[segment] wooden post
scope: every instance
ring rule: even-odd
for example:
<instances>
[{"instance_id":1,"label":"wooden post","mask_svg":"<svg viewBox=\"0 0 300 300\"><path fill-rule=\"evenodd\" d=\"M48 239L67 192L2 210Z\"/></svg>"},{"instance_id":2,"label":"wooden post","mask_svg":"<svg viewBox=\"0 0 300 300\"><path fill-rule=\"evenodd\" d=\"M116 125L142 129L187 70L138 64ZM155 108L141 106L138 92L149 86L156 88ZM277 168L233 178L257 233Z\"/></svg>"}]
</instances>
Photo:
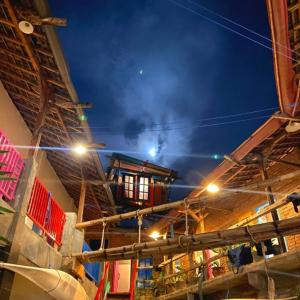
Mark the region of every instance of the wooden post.
<instances>
[{"instance_id":1,"label":"wooden post","mask_svg":"<svg viewBox=\"0 0 300 300\"><path fill-rule=\"evenodd\" d=\"M259 160L259 163L260 171L263 181L269 180L269 177L265 166L265 162L264 158L262 154L258 154L257 156ZM266 193L267 191L269 204L271 205L275 203L275 198L272 192L272 189L270 185L267 185L265 188ZM287 252L286 244L282 235L281 234L278 238L279 243L282 252ZM271 213L272 219L274 222L278 222L279 220L279 216L277 210L272 210Z\"/></svg>"},{"instance_id":2,"label":"wooden post","mask_svg":"<svg viewBox=\"0 0 300 300\"><path fill-rule=\"evenodd\" d=\"M196 229L196 233L204 233L205 231L204 215L201 214L199 217L201 221L199 222L197 227ZM210 279L212 276L212 271L211 264L206 264L204 268L204 276L206 279ZM209 261L210 257L209 249L202 250L203 260L208 261Z\"/></svg>"},{"instance_id":3,"label":"wooden post","mask_svg":"<svg viewBox=\"0 0 300 300\"><path fill-rule=\"evenodd\" d=\"M83 177L82 176L81 189L79 203L78 208L77 223L79 223L83 221L83 216L85 201L86 189L87 183Z\"/></svg>"},{"instance_id":4,"label":"wooden post","mask_svg":"<svg viewBox=\"0 0 300 300\"><path fill-rule=\"evenodd\" d=\"M30 146L32 147L29 151L29 156L34 157L36 157L38 152L38 147L39 147L42 136L43 129L45 125L46 121L46 118L49 108L50 91L45 80L41 77L40 80L40 95L41 105L39 113L38 111L37 119ZM40 76L42 76L41 73Z\"/></svg>"}]
</instances>

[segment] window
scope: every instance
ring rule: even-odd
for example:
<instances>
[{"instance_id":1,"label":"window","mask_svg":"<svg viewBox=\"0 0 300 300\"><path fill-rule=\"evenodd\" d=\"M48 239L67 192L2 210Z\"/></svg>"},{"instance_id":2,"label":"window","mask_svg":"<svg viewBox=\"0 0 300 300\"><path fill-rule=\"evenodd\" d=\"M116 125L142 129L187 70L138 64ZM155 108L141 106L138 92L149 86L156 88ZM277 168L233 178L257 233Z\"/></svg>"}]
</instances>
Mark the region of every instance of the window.
<instances>
[{"instance_id":1,"label":"window","mask_svg":"<svg viewBox=\"0 0 300 300\"><path fill-rule=\"evenodd\" d=\"M142 200L148 200L149 198L149 178L145 177L140 177L139 180L139 199Z\"/></svg>"},{"instance_id":2,"label":"window","mask_svg":"<svg viewBox=\"0 0 300 300\"><path fill-rule=\"evenodd\" d=\"M153 259L151 258L144 258L139 260L138 279L138 287L141 288L148 288L152 285L149 282L151 281L153 272L153 268L152 263L153 265Z\"/></svg>"},{"instance_id":3,"label":"window","mask_svg":"<svg viewBox=\"0 0 300 300\"><path fill-rule=\"evenodd\" d=\"M125 175L124 180L125 187L124 189L124 193L126 198L134 198L134 177L129 175Z\"/></svg>"}]
</instances>

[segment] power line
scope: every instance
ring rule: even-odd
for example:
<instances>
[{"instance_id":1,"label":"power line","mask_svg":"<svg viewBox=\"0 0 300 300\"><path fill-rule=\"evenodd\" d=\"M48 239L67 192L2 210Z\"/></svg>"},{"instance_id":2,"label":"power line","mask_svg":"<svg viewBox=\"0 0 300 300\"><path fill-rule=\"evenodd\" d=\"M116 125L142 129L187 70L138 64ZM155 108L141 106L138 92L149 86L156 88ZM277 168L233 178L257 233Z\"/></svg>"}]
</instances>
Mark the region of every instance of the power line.
<instances>
[{"instance_id":1,"label":"power line","mask_svg":"<svg viewBox=\"0 0 300 300\"><path fill-rule=\"evenodd\" d=\"M266 115L262 116L256 117L251 118L236 120L224 122L208 124L197 125L193 126L185 127L179 127L171 128L169 127L157 129L153 129L149 128L149 129L142 130L142 133L147 132L158 132L165 131L180 130L193 129L200 128L213 127L222 125L226 125L244 122L261 119L268 118L272 116L273 115ZM107 134L119 134L121 133L117 132L108 131ZM130 131L126 131L129 132L135 132L139 130L132 130ZM93 132L97 132L99 130L93 130Z\"/></svg>"},{"instance_id":2,"label":"power line","mask_svg":"<svg viewBox=\"0 0 300 300\"><path fill-rule=\"evenodd\" d=\"M253 34L258 36L263 39L272 43L273 43L273 40L270 38L259 33L254 30L239 23L214 11L197 2L190 0L186 0L190 3L222 19L230 23L247 31ZM274 43L298 55L298 53L290 48L280 43L276 42Z\"/></svg>"},{"instance_id":3,"label":"power line","mask_svg":"<svg viewBox=\"0 0 300 300\"><path fill-rule=\"evenodd\" d=\"M194 120L190 123L197 123L201 122L215 120L220 119L237 118L235 117L245 116L262 112L270 111L274 111L278 109L278 107L271 107L273 108L268 108L257 110L244 112L219 116L204 118ZM174 122L154 123L150 125L153 126L166 126L176 124L181 124L188 123L185 121L172 121ZM120 129L123 127L117 126L94 126L89 128L93 129ZM81 128L80 125L79 127L75 127L77 128Z\"/></svg>"},{"instance_id":4,"label":"power line","mask_svg":"<svg viewBox=\"0 0 300 300\"><path fill-rule=\"evenodd\" d=\"M167 0L176 6L186 10L196 15L198 15L204 19L212 23L225 29L242 37L253 42L254 43L263 47L273 52L274 51L276 51L271 47L266 45L250 37L235 30L230 27L219 22L210 18L191 8L184 5L183 4L173 0ZM297 63L299 61L292 57L284 54L284 53L277 51L276 52L276 53L289 59Z\"/></svg>"}]
</instances>

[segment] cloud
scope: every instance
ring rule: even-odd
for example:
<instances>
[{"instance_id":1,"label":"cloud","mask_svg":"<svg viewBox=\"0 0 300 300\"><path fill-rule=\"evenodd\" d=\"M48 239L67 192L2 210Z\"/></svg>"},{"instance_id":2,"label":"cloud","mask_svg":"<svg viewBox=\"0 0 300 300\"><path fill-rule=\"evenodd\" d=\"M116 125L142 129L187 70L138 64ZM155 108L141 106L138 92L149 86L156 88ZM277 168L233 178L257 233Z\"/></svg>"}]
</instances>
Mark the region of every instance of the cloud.
<instances>
[{"instance_id":1,"label":"cloud","mask_svg":"<svg viewBox=\"0 0 300 300\"><path fill-rule=\"evenodd\" d=\"M136 119L127 119L124 125L123 133L125 138L131 142L136 142L140 134L146 129L146 125L142 120Z\"/></svg>"},{"instance_id":2,"label":"cloud","mask_svg":"<svg viewBox=\"0 0 300 300\"><path fill-rule=\"evenodd\" d=\"M71 66L73 80L81 100L94 102L94 109L87 112L92 129L94 135L100 140L106 143L110 149L137 152L133 155L176 169L183 179L182 183L195 184L215 166L220 162L218 160L194 158L185 155L191 153L200 154L229 153L258 126L260 122L238 124L234 126L221 126L206 128L194 128L195 121L207 117L229 114L273 106L277 98L275 91L273 76L272 54L194 15L175 6L169 1L136 0L128 1L96 1L87 6L80 1L67 0L62 2L52 1L58 15L63 11L70 22L66 29L59 29L67 56ZM256 8L265 5L258 1L254 7L253 2L249 0L247 10L244 4L237 8L236 4L220 6L216 9L230 9L238 16L242 15L260 32L264 32L267 25L267 16L265 11ZM150 158L147 151L155 146L158 153L156 158ZM249 8L255 15L255 21L249 13Z\"/></svg>"}]
</instances>

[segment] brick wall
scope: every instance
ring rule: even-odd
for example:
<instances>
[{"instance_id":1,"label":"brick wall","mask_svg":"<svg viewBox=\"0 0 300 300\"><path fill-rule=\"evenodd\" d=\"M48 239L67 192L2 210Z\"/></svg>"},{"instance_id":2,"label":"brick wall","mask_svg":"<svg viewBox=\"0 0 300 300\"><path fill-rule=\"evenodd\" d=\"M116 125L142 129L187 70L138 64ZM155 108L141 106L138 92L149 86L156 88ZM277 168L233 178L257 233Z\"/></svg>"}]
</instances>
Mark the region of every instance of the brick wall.
<instances>
[{"instance_id":1,"label":"brick wall","mask_svg":"<svg viewBox=\"0 0 300 300\"><path fill-rule=\"evenodd\" d=\"M288 205L286 205L279 209L279 212L281 219L285 219L295 217L297 216L300 217L300 214L297 214L294 210L293 206L290 202ZM286 237L286 238L288 249L288 250L292 250L296 248L300 248L300 236L299 234L297 235Z\"/></svg>"}]
</instances>

